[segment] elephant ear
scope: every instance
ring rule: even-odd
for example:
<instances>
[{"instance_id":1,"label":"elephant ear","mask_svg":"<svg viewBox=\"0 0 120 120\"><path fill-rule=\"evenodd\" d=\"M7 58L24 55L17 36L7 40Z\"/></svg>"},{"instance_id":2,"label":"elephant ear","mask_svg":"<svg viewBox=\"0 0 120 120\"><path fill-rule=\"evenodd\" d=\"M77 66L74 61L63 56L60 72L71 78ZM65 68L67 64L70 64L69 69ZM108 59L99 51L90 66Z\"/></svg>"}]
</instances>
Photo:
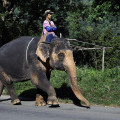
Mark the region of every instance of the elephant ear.
<instances>
[{"instance_id":1,"label":"elephant ear","mask_svg":"<svg viewBox=\"0 0 120 120\"><path fill-rule=\"evenodd\" d=\"M46 43L47 42L42 42L38 44L36 52L37 56L44 62L46 62L47 58L49 58L50 51L49 53L50 49L50 44Z\"/></svg>"}]
</instances>

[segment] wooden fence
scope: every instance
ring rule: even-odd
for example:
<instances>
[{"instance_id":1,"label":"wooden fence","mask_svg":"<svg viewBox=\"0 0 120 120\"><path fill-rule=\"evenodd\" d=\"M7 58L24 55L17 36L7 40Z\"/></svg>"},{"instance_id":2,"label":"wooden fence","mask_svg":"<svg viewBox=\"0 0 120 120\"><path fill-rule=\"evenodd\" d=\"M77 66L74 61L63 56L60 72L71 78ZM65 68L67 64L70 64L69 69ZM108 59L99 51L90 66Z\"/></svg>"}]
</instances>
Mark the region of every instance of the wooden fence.
<instances>
[{"instance_id":1,"label":"wooden fence","mask_svg":"<svg viewBox=\"0 0 120 120\"><path fill-rule=\"evenodd\" d=\"M90 48L86 47L88 48L84 47L78 46L71 44L72 49L75 50L83 50L81 51L86 50L98 50L99 49L100 50L101 48L102 52L102 71L104 71L105 67L104 62L105 64L105 53L106 49L112 49L112 47L108 47L96 45L95 44L86 42L80 41L76 39L73 39L65 38L70 41L75 41L81 43L90 44L88 45L93 45L96 47ZM61 36L62 38L62 35Z\"/></svg>"}]
</instances>

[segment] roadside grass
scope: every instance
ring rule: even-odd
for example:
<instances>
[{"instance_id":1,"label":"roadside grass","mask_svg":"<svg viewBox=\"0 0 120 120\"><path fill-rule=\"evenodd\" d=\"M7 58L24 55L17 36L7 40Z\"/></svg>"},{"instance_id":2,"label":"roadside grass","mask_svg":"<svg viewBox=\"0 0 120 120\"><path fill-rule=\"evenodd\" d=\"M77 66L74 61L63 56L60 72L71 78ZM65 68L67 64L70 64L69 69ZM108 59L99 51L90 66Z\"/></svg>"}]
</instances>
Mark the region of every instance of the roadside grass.
<instances>
[{"instance_id":1,"label":"roadside grass","mask_svg":"<svg viewBox=\"0 0 120 120\"><path fill-rule=\"evenodd\" d=\"M100 70L96 70L92 68L86 68L88 67L81 68L77 67L77 77L78 85L82 93L85 97L87 99L91 102L90 103L98 105L115 106L120 106L120 67L116 67L111 69L107 69L103 72ZM60 102L67 103L72 103L79 104L79 100L76 98L71 89L69 86L68 77L67 79L67 74L63 71L54 70L52 72L50 81L52 85L55 89ZM28 82L24 82L14 83L14 86L17 93L17 95L21 95L24 97L35 98L36 89L29 80Z\"/></svg>"},{"instance_id":2,"label":"roadside grass","mask_svg":"<svg viewBox=\"0 0 120 120\"><path fill-rule=\"evenodd\" d=\"M107 69L103 72L100 70L95 70L91 68L87 69L88 68L79 69L77 70L78 82L79 86L84 89L84 94L88 100L94 104L101 104L110 106L111 105L116 106L120 106L120 69L119 67L115 67L117 68Z\"/></svg>"}]
</instances>

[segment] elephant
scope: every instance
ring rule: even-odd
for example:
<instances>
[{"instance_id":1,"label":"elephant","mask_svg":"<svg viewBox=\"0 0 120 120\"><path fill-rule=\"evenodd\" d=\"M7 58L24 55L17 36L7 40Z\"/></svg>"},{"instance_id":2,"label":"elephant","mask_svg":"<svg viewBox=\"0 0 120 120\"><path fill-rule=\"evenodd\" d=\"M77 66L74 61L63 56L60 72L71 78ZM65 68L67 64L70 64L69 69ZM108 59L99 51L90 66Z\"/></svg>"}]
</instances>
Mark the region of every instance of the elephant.
<instances>
[{"instance_id":1,"label":"elephant","mask_svg":"<svg viewBox=\"0 0 120 120\"><path fill-rule=\"evenodd\" d=\"M50 80L51 71L55 69L64 71L67 73L70 86L73 91L73 92L78 99L86 104L86 106L90 107L90 104L87 99L84 98L79 89L77 83L76 71L76 67L73 56L73 53L70 47L69 41L67 39L63 38L53 38L51 42L49 43L44 41L40 41L40 37L23 36L23 37L18 38L7 43L0 48L0 97L5 86L6 87L11 98L11 102L14 106L15 105L21 104L21 102L17 95L16 95L13 84L15 82L20 82L24 81L31 80L32 84L37 88L36 92L36 96L35 105L38 106L45 106L46 104L51 105L59 105L58 99L57 99L55 90L50 83L49 78ZM41 94L41 90L42 91L46 92L48 96L47 98L47 102L46 103L42 94Z\"/></svg>"}]
</instances>

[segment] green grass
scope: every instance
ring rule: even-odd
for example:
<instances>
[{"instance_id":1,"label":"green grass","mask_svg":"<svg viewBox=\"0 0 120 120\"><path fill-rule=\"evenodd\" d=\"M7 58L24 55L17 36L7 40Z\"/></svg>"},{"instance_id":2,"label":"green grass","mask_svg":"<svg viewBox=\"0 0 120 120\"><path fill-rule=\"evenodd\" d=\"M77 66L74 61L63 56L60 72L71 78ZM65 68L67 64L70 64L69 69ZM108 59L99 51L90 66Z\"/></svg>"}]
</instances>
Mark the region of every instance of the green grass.
<instances>
[{"instance_id":1,"label":"green grass","mask_svg":"<svg viewBox=\"0 0 120 120\"><path fill-rule=\"evenodd\" d=\"M90 103L100 105L100 104L104 105L113 106L120 106L120 67L116 67L111 69L107 69L103 72L100 70L96 70L92 68L86 68L88 67L81 68L77 67L77 79L79 87L82 93L90 102ZM52 73L50 81L52 85L55 89L60 102L69 103L77 103L79 102L75 96L74 95L70 87L69 88L68 79L66 74L64 71L60 71L54 70ZM24 96L31 97L35 97L36 90L35 86L32 85L30 81L26 81L28 82L15 83L14 85L18 96L19 95L21 94Z\"/></svg>"},{"instance_id":2,"label":"green grass","mask_svg":"<svg viewBox=\"0 0 120 120\"><path fill-rule=\"evenodd\" d=\"M104 72L92 69L82 68L84 69L79 69L77 70L78 80L78 84L81 86L79 87L84 89L84 94L89 100L90 101L95 104L98 104L120 106L120 68L118 67L111 69L106 69Z\"/></svg>"}]
</instances>

